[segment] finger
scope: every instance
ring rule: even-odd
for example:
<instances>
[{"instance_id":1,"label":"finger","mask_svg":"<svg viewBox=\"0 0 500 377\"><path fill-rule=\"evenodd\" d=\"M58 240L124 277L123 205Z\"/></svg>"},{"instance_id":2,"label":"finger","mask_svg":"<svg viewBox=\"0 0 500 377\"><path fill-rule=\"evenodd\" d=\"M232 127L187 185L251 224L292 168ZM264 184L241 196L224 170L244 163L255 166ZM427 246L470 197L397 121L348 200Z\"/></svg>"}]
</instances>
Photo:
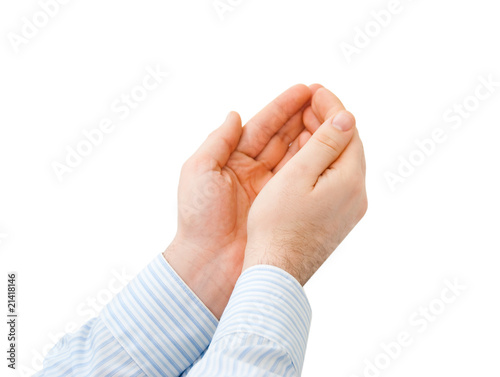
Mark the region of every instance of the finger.
<instances>
[{"instance_id":1,"label":"finger","mask_svg":"<svg viewBox=\"0 0 500 377\"><path fill-rule=\"evenodd\" d=\"M305 130L299 136L298 142L299 144L299 149L301 149L309 140L312 136L312 135L309 131Z\"/></svg>"},{"instance_id":2,"label":"finger","mask_svg":"<svg viewBox=\"0 0 500 377\"><path fill-rule=\"evenodd\" d=\"M323 88L323 85L316 83L314 84L309 85L309 87L311 91L312 95L314 95L318 89Z\"/></svg>"},{"instance_id":3,"label":"finger","mask_svg":"<svg viewBox=\"0 0 500 377\"><path fill-rule=\"evenodd\" d=\"M256 115L244 126L242 135L237 150L253 158L255 158L264 148L275 134L311 99L311 90L305 85L300 84L292 87L279 96Z\"/></svg>"},{"instance_id":4,"label":"finger","mask_svg":"<svg viewBox=\"0 0 500 377\"><path fill-rule=\"evenodd\" d=\"M310 133L314 133L321 125L322 124L316 116L311 106L309 106L304 110L303 115L303 122L306 128Z\"/></svg>"},{"instance_id":5,"label":"finger","mask_svg":"<svg viewBox=\"0 0 500 377\"><path fill-rule=\"evenodd\" d=\"M352 114L344 110L326 121L322 125L310 139L307 143L293 158L288 165L293 170L299 171L308 178L309 183L315 184L319 176L337 160L351 140L355 130L355 119Z\"/></svg>"},{"instance_id":6,"label":"finger","mask_svg":"<svg viewBox=\"0 0 500 377\"><path fill-rule=\"evenodd\" d=\"M312 135L308 130L303 130L299 136L293 141L284 157L277 165L273 170L273 174L276 174L300 149L305 145Z\"/></svg>"},{"instance_id":7,"label":"finger","mask_svg":"<svg viewBox=\"0 0 500 377\"><path fill-rule=\"evenodd\" d=\"M325 88L319 88L315 93L311 105L313 111L320 123L322 123L327 119L335 115L341 111L346 109L338 97L327 89Z\"/></svg>"},{"instance_id":8,"label":"finger","mask_svg":"<svg viewBox=\"0 0 500 377\"><path fill-rule=\"evenodd\" d=\"M354 134L349 144L342 153L337 160L333 163L331 167L335 170L340 170L344 171L346 176L350 176L357 173L361 172L364 177L366 174L366 163L363 144L360 137L357 129L356 128Z\"/></svg>"},{"instance_id":9,"label":"finger","mask_svg":"<svg viewBox=\"0 0 500 377\"><path fill-rule=\"evenodd\" d=\"M299 111L275 134L261 152L255 159L263 164L269 170L273 170L278 163L282 160L290 145L304 129L302 111Z\"/></svg>"},{"instance_id":10,"label":"finger","mask_svg":"<svg viewBox=\"0 0 500 377\"><path fill-rule=\"evenodd\" d=\"M298 140L295 141L300 133L306 128L310 131L306 134L314 133L318 129L321 124L317 119L311 107L309 100L302 112L296 114L274 135L269 143L257 157L256 160L261 161L269 170L278 171L284 165L284 161L288 161L305 143L305 142L299 146ZM313 84L309 86L312 96L319 89L324 87L320 84ZM276 170L278 164L282 165ZM289 149L292 144L293 149ZM301 119L298 118L301 114ZM304 124L306 120L308 123Z\"/></svg>"},{"instance_id":11,"label":"finger","mask_svg":"<svg viewBox=\"0 0 500 377\"><path fill-rule=\"evenodd\" d=\"M225 166L230 156L235 150L239 142L242 132L241 119L238 113L234 112L230 112L222 125L217 129L211 133L193 156L193 159L208 160L215 161L218 167L221 168Z\"/></svg>"},{"instance_id":12,"label":"finger","mask_svg":"<svg viewBox=\"0 0 500 377\"><path fill-rule=\"evenodd\" d=\"M303 113L303 122L305 126L310 132L314 132L321 124L317 119L311 107L311 101L309 101L307 105L306 104L305 109ZM317 90L324 87L320 84L311 84L313 85L309 85L310 90L313 97Z\"/></svg>"}]
</instances>

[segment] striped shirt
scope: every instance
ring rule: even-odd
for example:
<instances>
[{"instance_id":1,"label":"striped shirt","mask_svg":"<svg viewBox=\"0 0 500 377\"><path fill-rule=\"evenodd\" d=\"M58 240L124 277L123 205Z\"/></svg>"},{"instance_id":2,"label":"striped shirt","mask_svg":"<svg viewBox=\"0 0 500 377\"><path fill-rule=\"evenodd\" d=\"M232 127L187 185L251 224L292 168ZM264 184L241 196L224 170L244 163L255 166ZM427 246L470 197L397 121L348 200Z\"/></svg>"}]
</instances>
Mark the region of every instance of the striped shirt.
<instances>
[{"instance_id":1,"label":"striped shirt","mask_svg":"<svg viewBox=\"0 0 500 377\"><path fill-rule=\"evenodd\" d=\"M65 335L46 356L43 370L37 373L35 377L70 376L165 376L169 377L228 376L300 376L304 359L311 317L311 310L303 289L293 277L279 268L261 265L250 268L243 272L238 281L227 306L219 322L175 272L160 254L106 306L97 318L92 319L74 333Z\"/></svg>"}]
</instances>

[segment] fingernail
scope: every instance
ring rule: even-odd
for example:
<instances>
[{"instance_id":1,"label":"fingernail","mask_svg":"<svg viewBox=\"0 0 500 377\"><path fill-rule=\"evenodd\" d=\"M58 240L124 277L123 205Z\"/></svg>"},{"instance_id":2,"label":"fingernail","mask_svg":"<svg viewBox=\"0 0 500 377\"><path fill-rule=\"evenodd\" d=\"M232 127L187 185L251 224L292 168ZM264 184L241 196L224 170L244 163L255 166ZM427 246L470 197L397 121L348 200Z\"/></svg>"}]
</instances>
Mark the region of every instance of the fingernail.
<instances>
[{"instance_id":1,"label":"fingernail","mask_svg":"<svg viewBox=\"0 0 500 377\"><path fill-rule=\"evenodd\" d=\"M334 118L332 122L332 125L339 130L343 132L348 131L354 126L354 123L353 118L349 113L345 111L341 111L341 112L337 114Z\"/></svg>"}]
</instances>

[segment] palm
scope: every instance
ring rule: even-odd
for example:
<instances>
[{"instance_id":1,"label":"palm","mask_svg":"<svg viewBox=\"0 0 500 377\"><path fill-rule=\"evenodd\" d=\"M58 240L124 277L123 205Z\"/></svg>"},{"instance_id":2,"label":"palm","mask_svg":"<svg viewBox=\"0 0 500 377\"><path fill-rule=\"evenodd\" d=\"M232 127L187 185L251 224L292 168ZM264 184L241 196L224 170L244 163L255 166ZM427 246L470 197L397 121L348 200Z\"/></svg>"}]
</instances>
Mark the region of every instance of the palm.
<instances>
[{"instance_id":1,"label":"palm","mask_svg":"<svg viewBox=\"0 0 500 377\"><path fill-rule=\"evenodd\" d=\"M226 195L220 195L217 204L224 214L222 218L218 218L218 224L222 227L219 239L217 241L222 247L225 241L229 241L235 249L242 251L244 249L246 241L246 224L249 210L254 200L260 191L262 183L266 182L275 174L270 170L261 162L257 161L241 152L235 151L230 157L226 165L221 171L221 181L225 187L220 187L220 194L227 193Z\"/></svg>"},{"instance_id":2,"label":"palm","mask_svg":"<svg viewBox=\"0 0 500 377\"><path fill-rule=\"evenodd\" d=\"M229 245L236 243L235 247L240 248L244 247L244 242L246 238L246 217L255 195L245 188L246 184L242 184L239 178L244 175L243 171L244 167L240 164L240 168L232 169L226 166L219 171L208 171L197 177L196 183L188 179L185 186L182 178L179 191L180 215L179 224L179 231L190 235L190 242L205 250L218 254Z\"/></svg>"},{"instance_id":3,"label":"palm","mask_svg":"<svg viewBox=\"0 0 500 377\"><path fill-rule=\"evenodd\" d=\"M180 212L179 210L179 231L190 235L190 240L201 249L213 253L214 258L225 257L224 264L231 263L236 271L241 265L246 242L246 224L249 210L254 200L262 187L274 174L265 164L239 151L233 151L224 167L207 170L195 180L181 178L179 193ZM211 165L215 166L215 161Z\"/></svg>"}]
</instances>

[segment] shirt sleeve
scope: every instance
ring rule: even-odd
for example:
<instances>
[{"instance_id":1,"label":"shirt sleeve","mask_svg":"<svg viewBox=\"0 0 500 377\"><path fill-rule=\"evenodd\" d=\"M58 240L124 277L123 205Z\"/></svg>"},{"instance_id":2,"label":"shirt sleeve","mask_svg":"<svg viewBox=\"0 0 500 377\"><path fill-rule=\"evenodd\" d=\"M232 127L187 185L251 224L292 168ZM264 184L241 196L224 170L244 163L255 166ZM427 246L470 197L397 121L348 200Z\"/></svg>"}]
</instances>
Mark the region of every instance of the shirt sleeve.
<instances>
[{"instance_id":1,"label":"shirt sleeve","mask_svg":"<svg viewBox=\"0 0 500 377\"><path fill-rule=\"evenodd\" d=\"M160 254L105 307L98 317L90 320L75 333L65 335L46 356L43 369L35 377L70 376L157 376L178 377L200 357L208 346L214 334L218 321L175 272Z\"/></svg>"},{"instance_id":2,"label":"shirt sleeve","mask_svg":"<svg viewBox=\"0 0 500 377\"><path fill-rule=\"evenodd\" d=\"M263 265L253 267L245 271L238 281L210 345L205 354L197 360L191 368L184 373L189 377L278 376L301 376L311 319L311 309L303 288L291 275L276 267Z\"/></svg>"}]
</instances>

